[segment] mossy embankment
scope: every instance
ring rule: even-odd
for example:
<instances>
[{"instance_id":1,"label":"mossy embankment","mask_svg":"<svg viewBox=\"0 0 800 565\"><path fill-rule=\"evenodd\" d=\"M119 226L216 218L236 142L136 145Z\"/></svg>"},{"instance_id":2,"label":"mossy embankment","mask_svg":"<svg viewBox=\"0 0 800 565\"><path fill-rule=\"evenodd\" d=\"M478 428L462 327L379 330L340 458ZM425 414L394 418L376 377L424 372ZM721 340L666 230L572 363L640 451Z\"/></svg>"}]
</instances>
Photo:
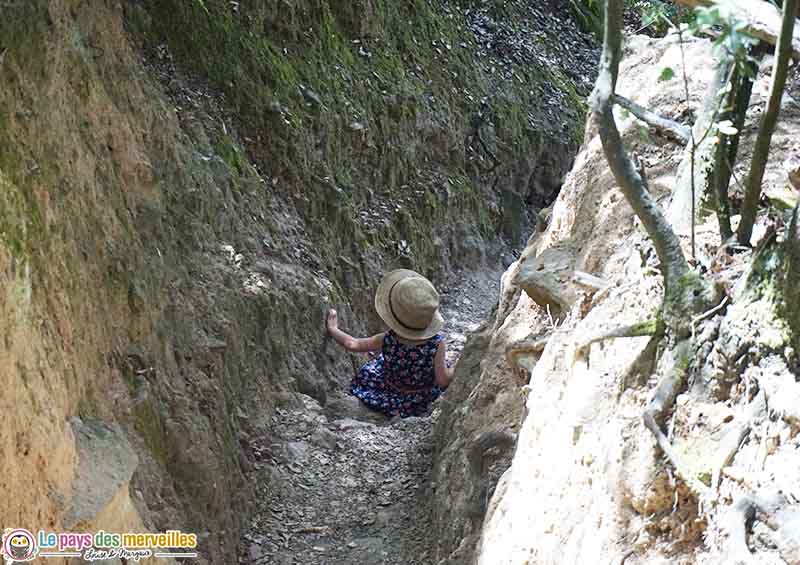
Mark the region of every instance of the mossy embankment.
<instances>
[{"instance_id":1,"label":"mossy embankment","mask_svg":"<svg viewBox=\"0 0 800 565\"><path fill-rule=\"evenodd\" d=\"M517 208L552 197L576 147L585 108L574 84L555 66L548 66L510 40L499 46L507 54L484 50L461 6L444 2L387 2L261 1L245 5L219 1L183 2L161 0L130 5L127 12L129 26L145 47L168 47L179 64L201 75L225 93L225 100L236 113L245 153L276 185L277 192L300 212L317 241L356 257L364 254L403 255L412 266L435 274L454 249L443 249L433 241L442 234L446 247L458 245L447 224L474 223L477 236L491 239L506 220L531 223ZM491 13L508 22L530 20L527 6L513 2L491 7ZM537 194L532 172L538 167L551 194ZM339 269L338 252L323 256L324 268L332 273ZM481 147L474 135L480 129L487 148ZM528 178L516 178L516 169L528 169ZM513 192L516 197L502 199L503 191ZM520 236L517 229L499 230Z\"/></svg>"}]
</instances>

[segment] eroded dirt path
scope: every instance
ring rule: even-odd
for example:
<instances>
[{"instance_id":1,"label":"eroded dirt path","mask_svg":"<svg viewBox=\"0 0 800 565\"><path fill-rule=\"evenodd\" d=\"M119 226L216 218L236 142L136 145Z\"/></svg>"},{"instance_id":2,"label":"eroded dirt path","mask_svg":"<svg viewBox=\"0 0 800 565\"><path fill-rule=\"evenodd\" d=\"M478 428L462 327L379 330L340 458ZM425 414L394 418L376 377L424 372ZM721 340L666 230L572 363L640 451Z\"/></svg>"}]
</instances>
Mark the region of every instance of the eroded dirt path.
<instances>
[{"instance_id":1,"label":"eroded dirt path","mask_svg":"<svg viewBox=\"0 0 800 565\"><path fill-rule=\"evenodd\" d=\"M240 545L239 563L281 565L396 565L433 563L429 525L430 506L428 475L432 461L432 431L438 412L435 408L431 417L389 420L366 409L353 396L332 397L324 407L309 397L300 394L296 405L278 409L273 419L269 436L256 438L252 447L256 456L264 462L251 475L256 482L257 510ZM442 309L447 321L448 346L454 359L465 343L467 333L477 327L489 312L498 295L500 271L481 271L453 279L442 291ZM342 391L346 390L350 375L342 375Z\"/></svg>"}]
</instances>

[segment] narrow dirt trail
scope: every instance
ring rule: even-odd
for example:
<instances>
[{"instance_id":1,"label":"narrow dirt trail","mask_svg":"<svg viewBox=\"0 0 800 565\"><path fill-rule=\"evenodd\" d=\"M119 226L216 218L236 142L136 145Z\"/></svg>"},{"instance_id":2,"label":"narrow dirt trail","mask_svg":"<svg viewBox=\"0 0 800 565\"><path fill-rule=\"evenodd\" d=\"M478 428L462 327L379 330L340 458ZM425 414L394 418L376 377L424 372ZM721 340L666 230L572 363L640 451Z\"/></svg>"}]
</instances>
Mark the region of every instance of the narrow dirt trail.
<instances>
[{"instance_id":1,"label":"narrow dirt trail","mask_svg":"<svg viewBox=\"0 0 800 565\"><path fill-rule=\"evenodd\" d=\"M254 439L253 451L263 462L251 476L256 483L257 509L240 546L239 563L279 565L403 565L432 563L428 474L432 463L432 432L438 412L435 408L431 417L389 420L364 408L355 397L343 395L329 400L325 407L303 394L295 407L278 409L271 423L269 436ZM451 359L455 359L466 341L466 334L484 320L497 298L501 271L485 270L454 279L442 291L442 310L448 323L445 330ZM346 391L350 375L342 375L342 392Z\"/></svg>"}]
</instances>

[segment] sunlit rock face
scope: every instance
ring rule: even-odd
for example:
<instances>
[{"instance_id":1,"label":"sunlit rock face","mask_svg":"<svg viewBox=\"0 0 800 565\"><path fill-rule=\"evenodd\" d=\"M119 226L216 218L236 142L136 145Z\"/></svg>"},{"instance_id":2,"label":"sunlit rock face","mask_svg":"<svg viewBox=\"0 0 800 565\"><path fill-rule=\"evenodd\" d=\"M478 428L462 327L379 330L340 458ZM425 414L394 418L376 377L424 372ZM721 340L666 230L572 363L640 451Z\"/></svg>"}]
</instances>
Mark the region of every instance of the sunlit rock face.
<instances>
[{"instance_id":1,"label":"sunlit rock face","mask_svg":"<svg viewBox=\"0 0 800 565\"><path fill-rule=\"evenodd\" d=\"M769 296L774 280L743 291L744 261L721 270L718 278L736 290L735 305L703 330L688 361L667 347L656 355L648 354L649 337L609 339L584 347L585 343L606 330L656 319L664 292L655 252L607 167L596 129L590 122L582 148L553 207L547 230L533 235L521 257L506 272L495 316L467 343L455 400L445 404L438 428L439 452L434 474L437 502L447 509L436 515L437 526L446 533L438 547L439 563L519 564L602 563L718 563L730 558L727 525L736 501L758 484L769 491L798 492L797 476L783 467L800 452L788 399L793 398L792 338ZM617 91L664 116L680 120L687 110L683 80L659 81L663 68L680 69L681 53L676 40L629 37ZM695 375L670 411L667 426L685 469L707 483L715 476L719 482L713 502L701 508L696 497L665 460L641 418L660 375L684 362ZM647 133L631 114L616 109L617 120L628 149L642 158L651 191L666 208L685 148ZM773 513L763 513L747 542L765 563L790 563L794 559L796 507L790 503ZM756 377L782 416L752 423L751 436L720 472L718 458L751 411L746 384ZM694 39L685 46L691 107L700 106L713 71L709 44ZM788 155L793 148L792 132L800 130L800 111L786 111L771 154L766 178L785 185ZM696 226L698 250L712 255L720 243L715 216L711 215ZM764 95L755 94L742 141L743 163L749 159ZM724 360L746 342L756 355L734 369ZM781 257L765 260L761 277L775 277ZM782 514L784 525L764 539L756 536ZM752 473L756 452L767 458L763 470ZM481 444L482 438L502 438L501 432L516 441ZM765 230L768 219L762 217L755 229ZM484 515L468 515L469 508L477 508Z\"/></svg>"}]
</instances>

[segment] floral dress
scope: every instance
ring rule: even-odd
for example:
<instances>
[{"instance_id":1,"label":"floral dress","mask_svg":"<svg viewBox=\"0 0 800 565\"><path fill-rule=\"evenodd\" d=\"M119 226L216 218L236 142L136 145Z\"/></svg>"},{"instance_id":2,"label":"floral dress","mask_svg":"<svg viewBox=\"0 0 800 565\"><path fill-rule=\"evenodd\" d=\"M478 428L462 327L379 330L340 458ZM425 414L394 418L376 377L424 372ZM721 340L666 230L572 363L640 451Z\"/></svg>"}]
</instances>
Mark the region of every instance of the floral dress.
<instances>
[{"instance_id":1,"label":"floral dress","mask_svg":"<svg viewBox=\"0 0 800 565\"><path fill-rule=\"evenodd\" d=\"M352 380L351 392L369 407L390 416L400 415L401 417L418 416L427 412L429 404L441 394L442 390L434 384L435 375L434 358L443 336L438 334L420 345L408 345L401 343L394 332L390 330L384 337L381 354L362 366Z\"/></svg>"}]
</instances>

